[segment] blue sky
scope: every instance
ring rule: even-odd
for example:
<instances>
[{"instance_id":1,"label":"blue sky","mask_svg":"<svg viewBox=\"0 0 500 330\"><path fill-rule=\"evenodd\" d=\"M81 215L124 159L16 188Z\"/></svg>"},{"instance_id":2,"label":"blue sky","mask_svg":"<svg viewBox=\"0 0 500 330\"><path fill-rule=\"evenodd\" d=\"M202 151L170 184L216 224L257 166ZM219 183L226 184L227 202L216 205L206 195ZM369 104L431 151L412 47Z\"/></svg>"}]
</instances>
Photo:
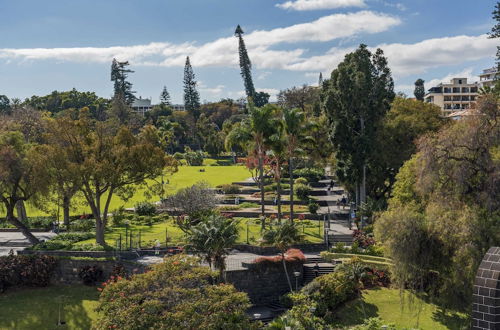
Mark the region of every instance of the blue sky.
<instances>
[{"instance_id":1,"label":"blue sky","mask_svg":"<svg viewBox=\"0 0 500 330\"><path fill-rule=\"evenodd\" d=\"M202 100L213 101L225 97L237 98L243 96L243 86L238 67L237 40L233 35L236 25L241 23L253 65L254 82L257 88L275 95L279 90L297 85L317 83L320 71L326 78L347 53L363 42L372 48L380 47L385 51L396 82L396 90L411 93L413 82L420 77L426 80L426 87L456 75L475 79L482 69L493 66L497 40L487 39L485 35L494 23L490 17L496 0L467 1L463 0L205 0L29 0L0 0L0 94L21 98L74 88L96 92L100 96L109 97L112 93L109 71L111 59L129 60L134 73L129 76L138 96L151 97L156 102L163 86L167 86L175 103L182 103L182 81L184 60L187 55L191 56Z\"/></svg>"}]
</instances>

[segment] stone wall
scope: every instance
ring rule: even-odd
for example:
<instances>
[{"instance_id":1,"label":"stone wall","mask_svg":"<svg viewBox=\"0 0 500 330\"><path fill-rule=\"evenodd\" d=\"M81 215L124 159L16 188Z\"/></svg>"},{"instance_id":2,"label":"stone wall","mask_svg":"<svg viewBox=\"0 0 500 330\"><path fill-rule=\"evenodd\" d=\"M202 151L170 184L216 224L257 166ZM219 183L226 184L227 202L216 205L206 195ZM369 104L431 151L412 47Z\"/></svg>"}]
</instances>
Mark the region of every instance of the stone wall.
<instances>
[{"instance_id":1,"label":"stone wall","mask_svg":"<svg viewBox=\"0 0 500 330\"><path fill-rule=\"evenodd\" d=\"M492 247L485 255L478 269L473 290L472 330L493 329L500 330L500 247Z\"/></svg>"},{"instance_id":2,"label":"stone wall","mask_svg":"<svg viewBox=\"0 0 500 330\"><path fill-rule=\"evenodd\" d=\"M114 266L122 265L127 273L128 274L140 273L144 272L144 266L133 262L125 261L120 262L109 260L76 260L59 258L55 269L51 279L51 283L70 284L81 284L82 282L78 275L79 272L82 267L89 266L97 266L103 270L103 276L101 280L104 281L108 279L113 273Z\"/></svg>"},{"instance_id":3,"label":"stone wall","mask_svg":"<svg viewBox=\"0 0 500 330\"><path fill-rule=\"evenodd\" d=\"M264 305L269 303L278 301L280 296L284 295L290 291L289 286L284 271L282 263L274 265L263 265L255 266L249 269L229 271L226 272L226 278L227 282L233 284L237 290L247 293L251 302L255 305ZM288 272L293 289L295 290L296 280L294 272L299 272L298 283L302 283L303 273L303 267L302 263L287 263Z\"/></svg>"},{"instance_id":4,"label":"stone wall","mask_svg":"<svg viewBox=\"0 0 500 330\"><path fill-rule=\"evenodd\" d=\"M280 252L277 248L271 247L264 247L253 245L241 244L237 244L232 248L239 251L244 252L252 253L262 255L274 255ZM319 252L323 251L327 249L326 243L316 243L314 244L301 244L293 245L292 247L300 250L305 253L310 252Z\"/></svg>"}]
</instances>

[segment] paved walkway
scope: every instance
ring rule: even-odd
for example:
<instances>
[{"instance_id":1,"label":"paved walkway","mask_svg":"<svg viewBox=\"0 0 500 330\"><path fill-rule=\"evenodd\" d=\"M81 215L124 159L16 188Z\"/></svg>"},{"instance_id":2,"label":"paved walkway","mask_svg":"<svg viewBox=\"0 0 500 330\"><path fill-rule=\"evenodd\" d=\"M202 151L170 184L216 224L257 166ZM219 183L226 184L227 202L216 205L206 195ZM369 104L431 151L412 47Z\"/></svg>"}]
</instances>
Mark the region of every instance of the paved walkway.
<instances>
[{"instance_id":1,"label":"paved walkway","mask_svg":"<svg viewBox=\"0 0 500 330\"><path fill-rule=\"evenodd\" d=\"M31 245L28 240L21 232L0 232L0 246L23 247ZM51 238L57 234L50 232L36 232L32 234L42 240L47 240Z\"/></svg>"}]
</instances>

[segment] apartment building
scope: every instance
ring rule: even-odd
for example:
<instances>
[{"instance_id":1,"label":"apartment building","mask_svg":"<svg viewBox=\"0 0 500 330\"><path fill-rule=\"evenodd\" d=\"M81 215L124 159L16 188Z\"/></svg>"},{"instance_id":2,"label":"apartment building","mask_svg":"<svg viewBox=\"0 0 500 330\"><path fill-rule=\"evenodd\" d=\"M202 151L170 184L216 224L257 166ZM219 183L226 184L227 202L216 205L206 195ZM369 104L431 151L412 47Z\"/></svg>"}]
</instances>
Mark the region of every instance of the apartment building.
<instances>
[{"instance_id":1,"label":"apartment building","mask_svg":"<svg viewBox=\"0 0 500 330\"><path fill-rule=\"evenodd\" d=\"M481 87L485 87L486 86L491 87L496 79L500 79L500 74L497 67L487 69L483 70L482 74L479 74Z\"/></svg>"},{"instance_id":2,"label":"apartment building","mask_svg":"<svg viewBox=\"0 0 500 330\"><path fill-rule=\"evenodd\" d=\"M131 106L132 109L137 113L143 116L144 116L144 114L152 109L151 99L142 99L142 97L140 97L135 99Z\"/></svg>"},{"instance_id":3,"label":"apartment building","mask_svg":"<svg viewBox=\"0 0 500 330\"><path fill-rule=\"evenodd\" d=\"M478 95L478 91L481 86L479 83L468 83L467 78L454 78L448 83L441 83L434 87L430 88L425 96L425 101L429 103L433 103L441 108L444 116L450 115L451 113L472 108L475 107L476 99Z\"/></svg>"}]
</instances>

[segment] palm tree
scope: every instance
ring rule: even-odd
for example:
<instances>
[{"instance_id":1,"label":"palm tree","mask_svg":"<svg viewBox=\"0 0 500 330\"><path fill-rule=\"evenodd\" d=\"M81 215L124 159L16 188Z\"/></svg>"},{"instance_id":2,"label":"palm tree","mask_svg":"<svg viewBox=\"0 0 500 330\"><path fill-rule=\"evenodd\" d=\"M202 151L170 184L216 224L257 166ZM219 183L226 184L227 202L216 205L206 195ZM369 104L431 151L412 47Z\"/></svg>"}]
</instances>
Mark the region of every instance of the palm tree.
<instances>
[{"instance_id":1,"label":"palm tree","mask_svg":"<svg viewBox=\"0 0 500 330\"><path fill-rule=\"evenodd\" d=\"M283 121L279 121L277 126L276 133L269 138L270 142L270 148L272 152L272 160L273 176L277 186L276 189L276 196L278 211L278 222L281 223L282 216L281 207L281 189L282 167L284 162L286 158L287 150L287 143L284 132Z\"/></svg>"},{"instance_id":2,"label":"palm tree","mask_svg":"<svg viewBox=\"0 0 500 330\"><path fill-rule=\"evenodd\" d=\"M294 109L284 109L283 114L283 118L284 128L286 135L287 151L289 171L290 197L290 221L293 222L294 214L294 178L293 174L294 166L293 159L299 151L299 145L306 137L305 135L307 128L305 121L305 113L296 108Z\"/></svg>"},{"instance_id":3,"label":"palm tree","mask_svg":"<svg viewBox=\"0 0 500 330\"><path fill-rule=\"evenodd\" d=\"M283 266L290 290L291 292L293 289L287 270L285 256L286 251L294 244L301 242L303 240L303 236L301 235L299 230L293 222L287 222L280 224L272 229L269 230L264 233L262 239L262 245L269 246L273 246L279 250L281 255Z\"/></svg>"},{"instance_id":4,"label":"palm tree","mask_svg":"<svg viewBox=\"0 0 500 330\"><path fill-rule=\"evenodd\" d=\"M215 269L219 270L220 281L223 282L225 277L224 273L225 269L225 260L230 250L235 243L238 237L238 229L237 222L230 218L227 218L219 214L212 214L204 219L197 225L192 228L191 233L187 239L187 247L191 250L203 257L208 263L211 269L213 265Z\"/></svg>"},{"instance_id":5,"label":"palm tree","mask_svg":"<svg viewBox=\"0 0 500 330\"><path fill-rule=\"evenodd\" d=\"M278 120L276 117L277 107L273 105L268 104L260 108L251 107L248 118L243 121L238 125L236 125L226 138L226 148L230 148L235 145L240 145L257 156L259 176L258 182L261 196L261 215L265 217L264 170L264 159L269 146L269 139L276 131ZM262 223L262 229L266 228L264 220Z\"/></svg>"}]
</instances>

